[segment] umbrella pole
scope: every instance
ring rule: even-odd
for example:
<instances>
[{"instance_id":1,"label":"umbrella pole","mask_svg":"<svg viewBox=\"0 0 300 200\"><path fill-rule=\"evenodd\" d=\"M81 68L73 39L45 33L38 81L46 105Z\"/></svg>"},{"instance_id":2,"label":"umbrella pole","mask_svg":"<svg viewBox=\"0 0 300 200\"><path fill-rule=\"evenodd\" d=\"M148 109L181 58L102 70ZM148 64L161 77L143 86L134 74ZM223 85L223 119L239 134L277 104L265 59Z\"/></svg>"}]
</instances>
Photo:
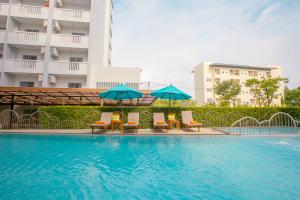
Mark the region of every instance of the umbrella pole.
<instances>
[{"instance_id":1,"label":"umbrella pole","mask_svg":"<svg viewBox=\"0 0 300 200\"><path fill-rule=\"evenodd\" d=\"M171 108L171 99L169 99L169 115L171 111L170 106Z\"/></svg>"}]
</instances>

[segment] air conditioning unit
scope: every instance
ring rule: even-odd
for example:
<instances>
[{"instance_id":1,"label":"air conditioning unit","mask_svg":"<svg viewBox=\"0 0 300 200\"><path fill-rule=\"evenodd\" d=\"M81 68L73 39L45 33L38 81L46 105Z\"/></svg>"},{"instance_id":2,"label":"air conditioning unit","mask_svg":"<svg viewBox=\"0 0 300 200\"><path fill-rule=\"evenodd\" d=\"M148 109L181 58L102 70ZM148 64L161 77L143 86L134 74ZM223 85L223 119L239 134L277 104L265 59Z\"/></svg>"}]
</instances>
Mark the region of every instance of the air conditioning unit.
<instances>
[{"instance_id":1,"label":"air conditioning unit","mask_svg":"<svg viewBox=\"0 0 300 200\"><path fill-rule=\"evenodd\" d=\"M60 25L58 21L53 21L53 30L56 32L60 32L61 30L61 29Z\"/></svg>"},{"instance_id":2,"label":"air conditioning unit","mask_svg":"<svg viewBox=\"0 0 300 200\"><path fill-rule=\"evenodd\" d=\"M59 56L59 52L58 52L57 48L53 47L51 49L51 55L54 57L58 57Z\"/></svg>"},{"instance_id":3,"label":"air conditioning unit","mask_svg":"<svg viewBox=\"0 0 300 200\"><path fill-rule=\"evenodd\" d=\"M45 46L41 47L41 54L45 54L45 47L43 47Z\"/></svg>"},{"instance_id":4,"label":"air conditioning unit","mask_svg":"<svg viewBox=\"0 0 300 200\"><path fill-rule=\"evenodd\" d=\"M43 80L43 76L44 75L40 74L38 76L38 82L42 82Z\"/></svg>"},{"instance_id":5,"label":"air conditioning unit","mask_svg":"<svg viewBox=\"0 0 300 200\"><path fill-rule=\"evenodd\" d=\"M56 0L56 6L59 7L63 7L63 3L62 0ZM44 0L45 3L49 3L49 0Z\"/></svg>"},{"instance_id":6,"label":"air conditioning unit","mask_svg":"<svg viewBox=\"0 0 300 200\"><path fill-rule=\"evenodd\" d=\"M60 8L63 7L63 3L62 0L57 0L56 2L56 6Z\"/></svg>"},{"instance_id":7,"label":"air conditioning unit","mask_svg":"<svg viewBox=\"0 0 300 200\"><path fill-rule=\"evenodd\" d=\"M58 57L59 56L59 52L58 52L57 48L53 47L51 47L51 53L52 57ZM41 47L41 54L45 54L45 47Z\"/></svg>"},{"instance_id":8,"label":"air conditioning unit","mask_svg":"<svg viewBox=\"0 0 300 200\"><path fill-rule=\"evenodd\" d=\"M57 80L56 81L56 76L52 75L49 75L49 82L53 84L56 84Z\"/></svg>"},{"instance_id":9,"label":"air conditioning unit","mask_svg":"<svg viewBox=\"0 0 300 200\"><path fill-rule=\"evenodd\" d=\"M47 27L48 21L49 20L44 20L43 23L43 27Z\"/></svg>"}]
</instances>

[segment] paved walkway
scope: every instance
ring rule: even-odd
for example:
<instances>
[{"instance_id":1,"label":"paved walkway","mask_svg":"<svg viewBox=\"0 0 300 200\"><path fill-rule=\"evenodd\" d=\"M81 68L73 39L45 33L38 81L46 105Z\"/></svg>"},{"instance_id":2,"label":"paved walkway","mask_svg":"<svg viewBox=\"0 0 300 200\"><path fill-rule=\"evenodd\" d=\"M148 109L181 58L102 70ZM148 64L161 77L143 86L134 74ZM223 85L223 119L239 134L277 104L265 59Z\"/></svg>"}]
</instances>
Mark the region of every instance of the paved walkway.
<instances>
[{"instance_id":1,"label":"paved walkway","mask_svg":"<svg viewBox=\"0 0 300 200\"><path fill-rule=\"evenodd\" d=\"M104 135L225 135L227 134L208 128L201 128L199 133L197 129L185 129L175 130L177 129L167 131L165 130L155 130L155 132L152 131L154 130L146 129L142 129L138 130L138 133L136 133L132 130L128 130L128 133L121 133L117 130L113 132L109 131ZM92 134L91 129L73 129L63 130L65 129L56 130L50 129L52 130L46 129L48 130L42 129L24 129L22 130L0 130L0 134L3 133L18 133L45 134ZM104 134L102 130L95 130L95 135Z\"/></svg>"}]
</instances>

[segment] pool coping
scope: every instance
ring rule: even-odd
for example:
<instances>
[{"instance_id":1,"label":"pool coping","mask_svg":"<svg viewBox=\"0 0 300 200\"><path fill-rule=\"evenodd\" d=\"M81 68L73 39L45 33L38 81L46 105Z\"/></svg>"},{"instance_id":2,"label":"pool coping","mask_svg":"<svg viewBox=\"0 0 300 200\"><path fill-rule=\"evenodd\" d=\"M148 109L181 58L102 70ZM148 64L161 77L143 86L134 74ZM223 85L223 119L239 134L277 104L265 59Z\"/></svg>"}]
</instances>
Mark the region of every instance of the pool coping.
<instances>
[{"instance_id":1,"label":"pool coping","mask_svg":"<svg viewBox=\"0 0 300 200\"><path fill-rule=\"evenodd\" d=\"M43 135L41 134L66 135L92 135L97 136L98 135L108 136L158 136L162 135L167 136L177 136L175 135L184 136L199 136L220 135L228 135L228 134L214 130L215 129L206 128L202 128L200 132L197 131L193 129L185 130L171 130L167 132L163 131L159 131L153 132L153 130L149 129L140 129L138 133L130 132L126 133L122 133L119 131L110 132L105 133L98 131L93 134L92 133L91 129L61 129L57 130L51 129L26 129L4 130L0 130L0 134L36 134Z\"/></svg>"},{"instance_id":2,"label":"pool coping","mask_svg":"<svg viewBox=\"0 0 300 200\"><path fill-rule=\"evenodd\" d=\"M197 137L206 136L210 136L210 137L214 136L237 137L300 137L300 134L263 134L242 134L234 133L230 134L217 131L213 129L202 128L202 132L193 131L193 132L182 131L172 132L154 132L149 129L141 129L148 132L140 133L121 133L116 131L112 132L105 133L99 132L93 134L89 129L79 129L81 130L73 129L69 130L62 129L58 130L40 129L16 130L0 130L0 135L50 135L73 136L124 136L122 137L131 136L199 136ZM205 130L209 130L213 132L210 133L205 133Z\"/></svg>"}]
</instances>

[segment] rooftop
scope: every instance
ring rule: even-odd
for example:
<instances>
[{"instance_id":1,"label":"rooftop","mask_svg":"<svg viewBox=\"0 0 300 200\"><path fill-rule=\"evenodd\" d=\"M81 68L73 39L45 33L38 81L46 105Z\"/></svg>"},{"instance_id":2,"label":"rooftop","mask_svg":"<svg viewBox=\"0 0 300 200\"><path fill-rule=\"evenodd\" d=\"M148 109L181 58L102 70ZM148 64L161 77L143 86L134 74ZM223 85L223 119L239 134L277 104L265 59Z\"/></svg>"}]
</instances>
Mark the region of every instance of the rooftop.
<instances>
[{"instance_id":1,"label":"rooftop","mask_svg":"<svg viewBox=\"0 0 300 200\"><path fill-rule=\"evenodd\" d=\"M209 66L217 67L221 67L236 68L243 68L252 69L265 70L269 70L276 69L278 68L272 67L257 66L243 65L231 64L217 63L213 63Z\"/></svg>"}]
</instances>

